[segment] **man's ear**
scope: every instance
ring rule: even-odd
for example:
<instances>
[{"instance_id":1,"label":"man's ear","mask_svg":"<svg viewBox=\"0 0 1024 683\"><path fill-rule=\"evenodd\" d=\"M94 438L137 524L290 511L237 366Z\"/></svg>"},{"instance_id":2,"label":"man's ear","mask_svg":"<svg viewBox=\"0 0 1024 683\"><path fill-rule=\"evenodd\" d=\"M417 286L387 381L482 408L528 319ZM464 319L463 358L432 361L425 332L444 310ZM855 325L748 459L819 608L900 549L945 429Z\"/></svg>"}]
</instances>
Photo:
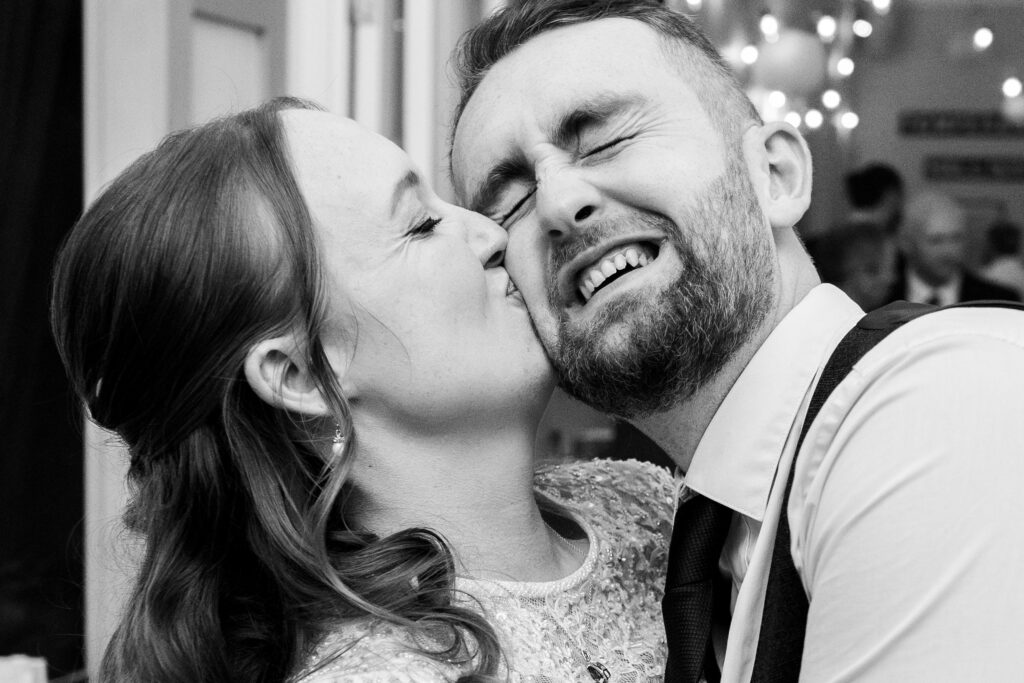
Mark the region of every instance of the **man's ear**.
<instances>
[{"instance_id":1,"label":"man's ear","mask_svg":"<svg viewBox=\"0 0 1024 683\"><path fill-rule=\"evenodd\" d=\"M782 121L774 121L750 127L743 136L743 148L755 190L773 230L792 228L802 217L810 205L812 180L812 164L809 149L802 135L791 125Z\"/></svg>"},{"instance_id":2,"label":"man's ear","mask_svg":"<svg viewBox=\"0 0 1024 683\"><path fill-rule=\"evenodd\" d=\"M278 408L310 416L331 414L328 405L316 384L293 336L287 335L262 341L250 349L244 362L244 372L249 385L262 400Z\"/></svg>"}]
</instances>

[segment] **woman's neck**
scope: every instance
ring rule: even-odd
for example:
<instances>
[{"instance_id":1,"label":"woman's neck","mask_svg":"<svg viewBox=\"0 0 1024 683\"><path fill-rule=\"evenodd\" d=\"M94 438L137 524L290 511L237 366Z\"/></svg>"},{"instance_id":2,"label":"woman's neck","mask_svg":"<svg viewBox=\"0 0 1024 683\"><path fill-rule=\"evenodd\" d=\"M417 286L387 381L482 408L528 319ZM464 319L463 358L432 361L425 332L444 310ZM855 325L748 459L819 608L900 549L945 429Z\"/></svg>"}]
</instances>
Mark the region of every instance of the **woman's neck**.
<instances>
[{"instance_id":1,"label":"woman's neck","mask_svg":"<svg viewBox=\"0 0 1024 683\"><path fill-rule=\"evenodd\" d=\"M509 428L493 430L411 437L393 430L366 430L358 441L352 474L359 498L357 524L377 534L385 535L416 526L429 528L442 535L454 550L459 573L478 578L526 581L548 581L563 578L579 567L583 559L577 549L568 544L545 523L533 492L534 454L534 432Z\"/></svg>"}]
</instances>

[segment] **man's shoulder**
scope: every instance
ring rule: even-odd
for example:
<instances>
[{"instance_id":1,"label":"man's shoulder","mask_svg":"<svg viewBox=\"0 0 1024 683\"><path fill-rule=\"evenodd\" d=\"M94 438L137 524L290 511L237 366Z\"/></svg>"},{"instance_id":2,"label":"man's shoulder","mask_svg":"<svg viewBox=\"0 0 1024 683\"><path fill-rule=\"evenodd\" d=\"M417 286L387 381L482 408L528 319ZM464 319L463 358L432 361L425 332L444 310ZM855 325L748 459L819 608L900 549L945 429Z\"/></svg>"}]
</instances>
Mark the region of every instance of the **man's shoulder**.
<instances>
[{"instance_id":1,"label":"man's shoulder","mask_svg":"<svg viewBox=\"0 0 1024 683\"><path fill-rule=\"evenodd\" d=\"M884 357L896 355L906 362L908 356L915 356L932 347L954 348L984 346L989 345L996 339L1007 343L1007 351L1011 353L1021 349L1024 344L1024 308L1017 302L1006 300L1007 305L974 303L942 308L917 316L895 330L865 355L865 365L881 362ZM960 360L972 362L973 358L967 353Z\"/></svg>"}]
</instances>

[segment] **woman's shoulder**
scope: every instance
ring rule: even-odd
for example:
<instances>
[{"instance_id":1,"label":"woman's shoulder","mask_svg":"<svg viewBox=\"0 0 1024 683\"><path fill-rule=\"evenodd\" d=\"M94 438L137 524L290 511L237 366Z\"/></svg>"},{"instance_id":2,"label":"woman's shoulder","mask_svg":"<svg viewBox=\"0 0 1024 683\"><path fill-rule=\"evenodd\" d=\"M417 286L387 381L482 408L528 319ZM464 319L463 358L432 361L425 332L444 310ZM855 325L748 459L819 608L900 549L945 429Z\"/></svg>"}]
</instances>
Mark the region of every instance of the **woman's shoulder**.
<instances>
[{"instance_id":1,"label":"woman's shoulder","mask_svg":"<svg viewBox=\"0 0 1024 683\"><path fill-rule=\"evenodd\" d=\"M663 467L647 462L630 459L626 460L594 459L569 461L545 465L538 469L535 479L536 489L565 503L589 503L604 500L641 499L646 502L663 503L673 509L678 486L671 473Z\"/></svg>"},{"instance_id":2,"label":"woman's shoulder","mask_svg":"<svg viewBox=\"0 0 1024 683\"><path fill-rule=\"evenodd\" d=\"M667 469L651 463L634 460L617 460L595 459L565 462L546 466L538 470L534 485L539 492L584 516L591 525L629 535L637 527L646 528L660 535L670 536L672 518L678 493L678 484Z\"/></svg>"},{"instance_id":3,"label":"woman's shoulder","mask_svg":"<svg viewBox=\"0 0 1024 683\"><path fill-rule=\"evenodd\" d=\"M416 650L414 637L408 630L396 625L362 620L344 625L328 634L322 641L302 672L293 679L293 683L444 683L457 680L463 672L457 665L440 661Z\"/></svg>"}]
</instances>

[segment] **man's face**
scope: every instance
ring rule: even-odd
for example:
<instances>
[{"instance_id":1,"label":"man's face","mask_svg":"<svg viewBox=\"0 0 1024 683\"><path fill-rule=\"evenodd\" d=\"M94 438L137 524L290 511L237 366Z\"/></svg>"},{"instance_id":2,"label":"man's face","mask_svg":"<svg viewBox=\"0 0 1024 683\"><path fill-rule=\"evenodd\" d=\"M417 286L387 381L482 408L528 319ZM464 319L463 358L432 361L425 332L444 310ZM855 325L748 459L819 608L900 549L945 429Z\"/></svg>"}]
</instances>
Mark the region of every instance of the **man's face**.
<instances>
[{"instance_id":1,"label":"man's face","mask_svg":"<svg viewBox=\"0 0 1024 683\"><path fill-rule=\"evenodd\" d=\"M738 142L728 146L677 67L670 63L655 30L629 19L606 19L551 30L532 39L495 64L471 98L459 122L453 144L455 186L464 204L502 223L510 235L505 265L525 297L539 334L568 392L600 409L629 418L652 414L691 394L718 371L773 305L775 262L770 229L755 196Z\"/></svg>"},{"instance_id":2,"label":"man's face","mask_svg":"<svg viewBox=\"0 0 1024 683\"><path fill-rule=\"evenodd\" d=\"M911 248L906 253L911 265L922 279L934 286L941 285L949 281L963 268L965 244L964 224L963 217L957 212L934 211L913 231Z\"/></svg>"}]
</instances>

